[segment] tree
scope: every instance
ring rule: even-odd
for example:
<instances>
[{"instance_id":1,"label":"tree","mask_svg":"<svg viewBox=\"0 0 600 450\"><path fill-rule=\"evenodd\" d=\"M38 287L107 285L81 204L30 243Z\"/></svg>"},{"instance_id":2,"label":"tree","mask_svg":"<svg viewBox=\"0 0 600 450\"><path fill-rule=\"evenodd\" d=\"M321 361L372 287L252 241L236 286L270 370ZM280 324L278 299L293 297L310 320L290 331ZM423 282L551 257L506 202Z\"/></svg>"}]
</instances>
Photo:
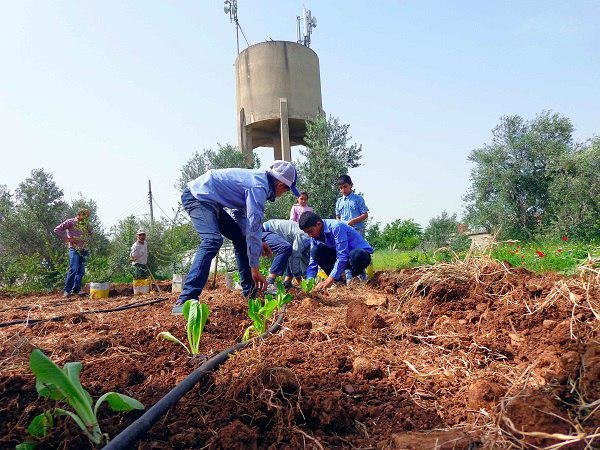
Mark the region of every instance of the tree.
<instances>
[{"instance_id":1,"label":"tree","mask_svg":"<svg viewBox=\"0 0 600 450\"><path fill-rule=\"evenodd\" d=\"M417 247L421 241L422 231L420 225L411 219L402 220L398 219L390 223L386 224L381 233L379 241L380 248L383 248L393 250L411 250Z\"/></svg>"},{"instance_id":2,"label":"tree","mask_svg":"<svg viewBox=\"0 0 600 450\"><path fill-rule=\"evenodd\" d=\"M552 182L549 189L549 215L553 222L551 229L555 234L567 235L575 238L600 241L600 138L595 138L586 145L577 147L571 154L563 155L553 166L551 170Z\"/></svg>"},{"instance_id":3,"label":"tree","mask_svg":"<svg viewBox=\"0 0 600 450\"><path fill-rule=\"evenodd\" d=\"M568 118L548 112L544 112L531 121L526 121L518 116L502 117L500 123L492 132L492 142L472 151L469 157L474 166L471 172L472 185L465 198L467 205L467 220L473 227L482 227L489 231L501 229L504 235L514 237L529 237L547 214L550 204L549 188L553 180L550 168L561 158L568 156L573 146L572 138L573 126Z\"/></svg>"},{"instance_id":4,"label":"tree","mask_svg":"<svg viewBox=\"0 0 600 450\"><path fill-rule=\"evenodd\" d=\"M68 263L68 259L65 245L53 232L55 226L70 217L74 217L79 207L85 207L91 210L91 218L94 234L91 244L92 258L106 250L106 241L96 214L96 202L80 198L70 204L64 201L62 191L54 181L52 175L42 169L34 169L26 180L20 183L13 198L5 187L0 192L0 247L2 269L0 283L11 285L18 281L22 285L32 289L50 289L61 284Z\"/></svg>"},{"instance_id":5,"label":"tree","mask_svg":"<svg viewBox=\"0 0 600 450\"><path fill-rule=\"evenodd\" d=\"M426 248L432 250L444 247L449 247L455 250L463 250L468 248L470 244L469 238L462 234L458 233L459 224L456 214L449 215L445 210L438 216L432 218L423 233L423 243Z\"/></svg>"},{"instance_id":6,"label":"tree","mask_svg":"<svg viewBox=\"0 0 600 450\"><path fill-rule=\"evenodd\" d=\"M188 182L200 176L209 170L214 169L237 168L248 168L246 164L245 155L235 147L229 144L223 145L217 144L218 150L205 149L202 153L196 152L192 156L181 169L181 174L175 186L181 191L184 190ZM253 153L253 165L249 168L258 168L260 165L260 161L255 153Z\"/></svg>"},{"instance_id":7,"label":"tree","mask_svg":"<svg viewBox=\"0 0 600 450\"><path fill-rule=\"evenodd\" d=\"M307 122L307 129L305 138L306 146L300 153L305 159L297 165L299 172L299 186L308 192L310 197L309 202L316 212L324 218L335 218L335 204L339 194L335 182L340 175L347 174L349 169L358 167L361 158L362 146L357 144L350 144L349 124L340 124L338 119L331 116L327 118L323 115L319 115L315 120Z\"/></svg>"}]
</instances>

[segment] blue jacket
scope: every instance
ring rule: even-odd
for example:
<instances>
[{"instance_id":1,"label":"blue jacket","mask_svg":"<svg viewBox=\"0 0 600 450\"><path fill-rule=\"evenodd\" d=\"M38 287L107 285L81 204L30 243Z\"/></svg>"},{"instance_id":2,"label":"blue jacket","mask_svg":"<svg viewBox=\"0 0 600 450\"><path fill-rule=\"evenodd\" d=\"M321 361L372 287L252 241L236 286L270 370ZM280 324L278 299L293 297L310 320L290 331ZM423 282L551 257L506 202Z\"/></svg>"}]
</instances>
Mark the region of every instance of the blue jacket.
<instances>
[{"instance_id":1,"label":"blue jacket","mask_svg":"<svg viewBox=\"0 0 600 450\"><path fill-rule=\"evenodd\" d=\"M347 265L350 251L358 248L362 249L371 254L373 253L373 249L367 241L362 237L358 231L340 220L330 219L323 219L323 226L322 233L319 239L311 238L311 256L307 270L306 278L315 278L318 271L318 265L312 257L312 248L315 246L324 246L336 249L336 261L330 275L335 279L339 279Z\"/></svg>"},{"instance_id":2,"label":"blue jacket","mask_svg":"<svg viewBox=\"0 0 600 450\"><path fill-rule=\"evenodd\" d=\"M265 170L231 168L227 169L210 170L201 176L189 182L188 186L192 195L202 202L215 204L222 207L229 208L234 219L246 237L249 263L251 267L258 267L262 248L262 224L266 200L275 201L275 190Z\"/></svg>"},{"instance_id":3,"label":"blue jacket","mask_svg":"<svg viewBox=\"0 0 600 450\"><path fill-rule=\"evenodd\" d=\"M336 217L339 217L341 221L347 222L369 211L362 196L352 191L347 197L343 196L337 199L335 209ZM367 221L362 221L353 225L353 228L360 230L364 230Z\"/></svg>"}]
</instances>

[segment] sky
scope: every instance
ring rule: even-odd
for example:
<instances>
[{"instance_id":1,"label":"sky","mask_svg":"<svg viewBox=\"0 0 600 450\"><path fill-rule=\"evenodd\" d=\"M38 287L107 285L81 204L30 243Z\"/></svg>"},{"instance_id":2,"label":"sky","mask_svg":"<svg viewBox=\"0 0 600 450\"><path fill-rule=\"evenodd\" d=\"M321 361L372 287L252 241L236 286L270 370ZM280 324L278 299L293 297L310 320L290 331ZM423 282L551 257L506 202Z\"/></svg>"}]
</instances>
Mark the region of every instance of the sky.
<instances>
[{"instance_id":1,"label":"sky","mask_svg":"<svg viewBox=\"0 0 600 450\"><path fill-rule=\"evenodd\" d=\"M585 141L600 132L600 1L411 1L305 0L301 2L273 0L239 0L238 17L250 45L270 39L296 41L296 17L305 5L317 18L311 48L319 55L323 109L349 125L353 141L363 145L362 165L350 172L356 189L364 194L372 219L384 223L397 219L413 219L424 226L444 210L461 215L464 196L469 187L469 152L491 140L491 132L502 116L517 114L529 120L547 109L569 117L575 126L575 141ZM222 1L18 1L3 3L0 19L0 183L13 190L37 167L51 172L68 201L82 196L97 201L99 217L106 229L131 214L141 217L148 212L147 191L150 178L156 202L155 215L171 217L180 194L174 186L181 168L194 152L237 141L235 122L235 29L224 12ZM265 166L273 160L272 148L256 150ZM299 147L293 147L293 158L299 156Z\"/></svg>"}]
</instances>

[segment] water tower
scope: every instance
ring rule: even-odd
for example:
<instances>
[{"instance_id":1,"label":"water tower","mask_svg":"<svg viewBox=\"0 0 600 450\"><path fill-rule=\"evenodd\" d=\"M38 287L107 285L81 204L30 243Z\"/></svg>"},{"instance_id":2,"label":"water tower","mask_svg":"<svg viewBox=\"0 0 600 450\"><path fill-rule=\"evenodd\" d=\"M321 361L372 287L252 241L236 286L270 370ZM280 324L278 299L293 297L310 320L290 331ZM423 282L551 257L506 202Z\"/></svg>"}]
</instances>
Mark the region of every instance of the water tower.
<instances>
[{"instance_id":1,"label":"water tower","mask_svg":"<svg viewBox=\"0 0 600 450\"><path fill-rule=\"evenodd\" d=\"M322 110L319 62L317 54L307 46L300 43L284 41L267 41L250 46L241 52L236 59L237 119L238 127L238 146L247 156L248 161L252 161L252 149L259 147L273 147L275 159L291 160L291 146L304 144L307 120L314 119Z\"/></svg>"}]
</instances>

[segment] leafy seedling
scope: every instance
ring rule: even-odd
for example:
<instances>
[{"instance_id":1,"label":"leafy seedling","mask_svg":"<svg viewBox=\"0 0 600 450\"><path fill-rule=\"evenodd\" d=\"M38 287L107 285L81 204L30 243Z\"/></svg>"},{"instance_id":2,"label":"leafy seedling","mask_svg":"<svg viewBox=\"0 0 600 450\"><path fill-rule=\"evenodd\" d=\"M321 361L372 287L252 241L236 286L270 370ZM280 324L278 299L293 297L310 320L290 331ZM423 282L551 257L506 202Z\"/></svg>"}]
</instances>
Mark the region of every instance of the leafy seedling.
<instances>
[{"instance_id":1,"label":"leafy seedling","mask_svg":"<svg viewBox=\"0 0 600 450\"><path fill-rule=\"evenodd\" d=\"M199 348L201 336L211 310L209 308L205 303L199 303L198 300L187 300L183 306L182 312L184 317L187 322L187 337L189 345L189 348L182 342L169 332L165 331L158 334L158 336L172 342L178 343L184 347L191 355L197 355L199 352Z\"/></svg>"},{"instance_id":2,"label":"leafy seedling","mask_svg":"<svg viewBox=\"0 0 600 450\"><path fill-rule=\"evenodd\" d=\"M269 294L265 295L264 300L259 299L248 299L248 316L254 323L245 330L242 340L245 341L249 340L252 334L259 336L265 332L267 328L267 323L272 316L275 310L279 310L293 299L292 295L285 292L285 288L282 283L278 283L278 290L275 296Z\"/></svg>"},{"instance_id":3,"label":"leafy seedling","mask_svg":"<svg viewBox=\"0 0 600 450\"><path fill-rule=\"evenodd\" d=\"M36 376L36 390L40 396L68 404L73 410L58 408L51 409L35 417L27 428L28 433L34 438L41 439L47 436L54 424L55 417L66 416L71 418L94 444L99 445L104 441L108 441L108 436L101 432L97 418L97 413L100 406L105 401L113 411L129 411L135 409L144 409L144 405L138 401L128 396L114 392L104 393L94 404L90 395L82 386L80 380L81 362L69 362L61 369L39 349L34 349L30 356L30 368ZM34 440L29 440L16 446L16 450L27 450L36 448L38 442Z\"/></svg>"},{"instance_id":4,"label":"leafy seedling","mask_svg":"<svg viewBox=\"0 0 600 450\"><path fill-rule=\"evenodd\" d=\"M302 291L306 294L310 294L316 285L316 279L314 278L310 278L306 279L302 279L301 282L301 287Z\"/></svg>"}]
</instances>

